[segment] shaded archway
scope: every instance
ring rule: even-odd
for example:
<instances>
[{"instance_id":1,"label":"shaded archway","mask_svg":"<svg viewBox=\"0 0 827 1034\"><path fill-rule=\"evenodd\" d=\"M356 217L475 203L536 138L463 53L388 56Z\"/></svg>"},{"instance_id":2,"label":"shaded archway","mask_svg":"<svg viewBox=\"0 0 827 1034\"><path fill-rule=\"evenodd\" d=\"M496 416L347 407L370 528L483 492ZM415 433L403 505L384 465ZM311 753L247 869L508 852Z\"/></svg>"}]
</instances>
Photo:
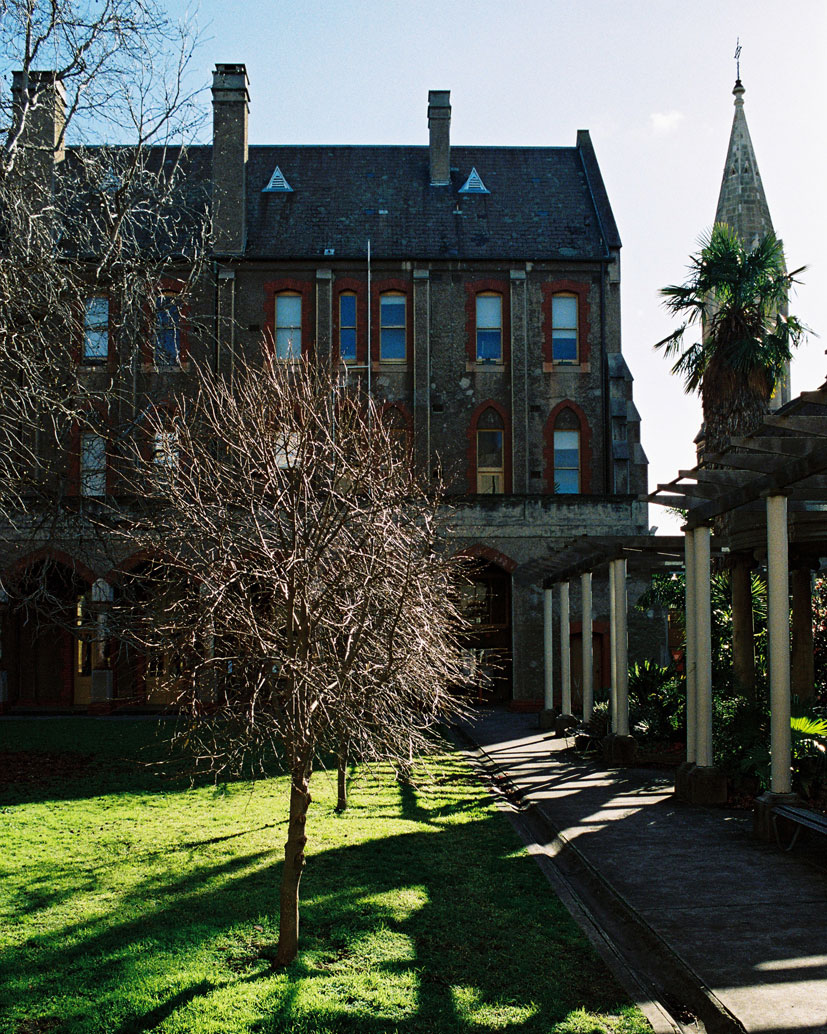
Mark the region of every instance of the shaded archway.
<instances>
[{"instance_id":1,"label":"shaded archway","mask_svg":"<svg viewBox=\"0 0 827 1034\"><path fill-rule=\"evenodd\" d=\"M8 599L2 618L3 667L6 673L7 707L11 709L64 710L87 706L90 698L94 643L91 626L87 620L91 585L95 576L86 566L61 553L41 550L18 561L5 577Z\"/></svg>"},{"instance_id":2,"label":"shaded archway","mask_svg":"<svg viewBox=\"0 0 827 1034\"><path fill-rule=\"evenodd\" d=\"M461 554L472 560L468 573L468 581L462 588L463 611L471 627L463 638L463 647L467 652L469 665L477 679L473 695L475 702L482 704L498 704L510 701L513 695L513 645L512 641L511 570L515 565L505 556L485 547L477 548L472 547Z\"/></svg>"}]
</instances>

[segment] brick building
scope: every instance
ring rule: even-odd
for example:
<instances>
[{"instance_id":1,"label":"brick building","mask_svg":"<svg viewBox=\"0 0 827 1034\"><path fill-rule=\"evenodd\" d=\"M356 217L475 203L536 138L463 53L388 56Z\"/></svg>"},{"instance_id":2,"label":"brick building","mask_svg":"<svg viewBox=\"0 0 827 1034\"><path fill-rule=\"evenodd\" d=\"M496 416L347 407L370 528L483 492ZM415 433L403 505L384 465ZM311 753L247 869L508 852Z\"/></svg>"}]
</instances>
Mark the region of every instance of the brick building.
<instances>
[{"instance_id":1,"label":"brick building","mask_svg":"<svg viewBox=\"0 0 827 1034\"><path fill-rule=\"evenodd\" d=\"M168 376L186 374L187 355L200 355L225 373L244 355L265 346L286 361L300 353L338 360L382 401L386 418L408 437L423 469L443 475L455 507L451 548L479 558L479 571L471 597L478 627L468 646L497 652L506 661L490 693L524 707L543 700L542 586L520 574L574 535L646 532L646 459L640 444L640 422L620 341L620 240L589 134L581 130L573 147L451 147L451 103L447 90L428 94L428 146L260 146L248 144L248 83L244 65L217 65L213 85L213 146L189 150L190 176L211 190L214 250L211 279L191 301L219 331L208 341L176 311L158 318L155 362L142 370L147 397L160 393ZM88 700L137 701L146 690L147 668L87 659L81 677L77 651L71 640L51 644L51 660L34 691L24 686L39 648L24 637L9 612L4 631L7 706L85 706ZM70 593L106 601L116 580L112 558L60 546ZM608 684L608 671L600 671L608 608L605 586L595 583L596 686ZM94 476L91 444L86 476ZM114 567L133 562L124 554Z\"/></svg>"}]
</instances>

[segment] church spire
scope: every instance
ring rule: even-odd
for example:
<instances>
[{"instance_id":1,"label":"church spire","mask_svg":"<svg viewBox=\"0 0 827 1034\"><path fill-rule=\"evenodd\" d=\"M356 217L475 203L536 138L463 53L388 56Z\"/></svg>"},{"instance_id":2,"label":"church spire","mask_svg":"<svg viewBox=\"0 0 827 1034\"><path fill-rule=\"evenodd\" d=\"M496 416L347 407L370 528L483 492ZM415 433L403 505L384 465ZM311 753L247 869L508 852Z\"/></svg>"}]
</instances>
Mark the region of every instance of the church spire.
<instances>
[{"instance_id":1,"label":"church spire","mask_svg":"<svg viewBox=\"0 0 827 1034\"><path fill-rule=\"evenodd\" d=\"M749 248L769 231L774 230L744 112L744 87L739 77L733 90L735 110L722 182L714 221L725 223L734 229L745 246Z\"/></svg>"}]
</instances>

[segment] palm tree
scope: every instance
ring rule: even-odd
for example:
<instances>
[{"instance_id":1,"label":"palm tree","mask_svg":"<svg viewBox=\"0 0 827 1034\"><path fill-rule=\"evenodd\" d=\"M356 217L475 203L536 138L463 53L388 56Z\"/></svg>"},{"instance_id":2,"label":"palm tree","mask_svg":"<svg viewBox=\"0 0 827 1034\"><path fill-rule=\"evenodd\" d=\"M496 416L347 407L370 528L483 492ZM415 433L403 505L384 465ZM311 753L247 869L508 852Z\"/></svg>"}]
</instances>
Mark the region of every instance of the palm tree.
<instances>
[{"instance_id":1,"label":"palm tree","mask_svg":"<svg viewBox=\"0 0 827 1034\"><path fill-rule=\"evenodd\" d=\"M791 358L792 349L797 346L808 329L796 318L785 315L789 289L805 266L790 273L786 271L782 244L771 231L748 250L731 227L720 222L699 242L701 251L690 258L690 274L684 284L667 286L661 290L667 311L686 320L677 330L654 346L670 358L678 356L671 370L684 377L686 391L700 393L705 424L705 452L714 453L723 450L732 436L746 434L759 426L770 399ZM687 347L683 341L688 328L699 328L701 340Z\"/></svg>"}]
</instances>

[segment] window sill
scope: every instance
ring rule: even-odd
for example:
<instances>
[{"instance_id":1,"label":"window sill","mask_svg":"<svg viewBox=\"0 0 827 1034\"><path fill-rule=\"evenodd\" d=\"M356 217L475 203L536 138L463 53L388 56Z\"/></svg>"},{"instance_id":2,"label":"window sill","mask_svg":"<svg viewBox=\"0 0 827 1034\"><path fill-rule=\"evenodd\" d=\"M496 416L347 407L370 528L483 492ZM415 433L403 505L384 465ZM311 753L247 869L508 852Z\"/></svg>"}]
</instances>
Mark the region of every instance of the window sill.
<instances>
[{"instance_id":1,"label":"window sill","mask_svg":"<svg viewBox=\"0 0 827 1034\"><path fill-rule=\"evenodd\" d=\"M146 373L167 374L179 374L189 372L189 365L188 361L184 361L177 366L167 365L160 366L152 363L143 363L141 367L142 372Z\"/></svg>"},{"instance_id":2,"label":"window sill","mask_svg":"<svg viewBox=\"0 0 827 1034\"><path fill-rule=\"evenodd\" d=\"M409 367L407 360L381 360L379 361L374 361L371 368L373 372L408 371Z\"/></svg>"},{"instance_id":3,"label":"window sill","mask_svg":"<svg viewBox=\"0 0 827 1034\"><path fill-rule=\"evenodd\" d=\"M582 373L591 373L590 362L584 362L580 363L565 361L556 361L551 363L547 362L543 362L543 372L547 373L568 371Z\"/></svg>"},{"instance_id":4,"label":"window sill","mask_svg":"<svg viewBox=\"0 0 827 1034\"><path fill-rule=\"evenodd\" d=\"M485 373L489 372L496 373L503 373L507 368L505 362L478 362L466 361L466 372L477 373Z\"/></svg>"}]
</instances>

